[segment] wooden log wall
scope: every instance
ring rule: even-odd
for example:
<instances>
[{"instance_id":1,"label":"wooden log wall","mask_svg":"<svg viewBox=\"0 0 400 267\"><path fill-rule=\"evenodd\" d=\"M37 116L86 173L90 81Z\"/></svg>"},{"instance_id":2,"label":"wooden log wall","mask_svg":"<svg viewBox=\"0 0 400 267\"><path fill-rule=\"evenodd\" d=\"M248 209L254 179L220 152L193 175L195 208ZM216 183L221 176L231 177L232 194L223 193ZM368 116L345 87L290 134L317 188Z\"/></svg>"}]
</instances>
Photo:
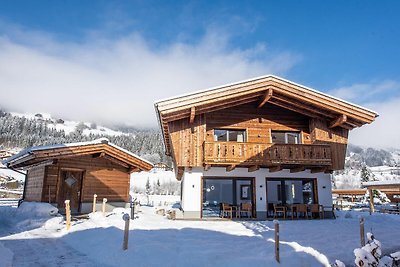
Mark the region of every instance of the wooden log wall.
<instances>
[{"instance_id":1,"label":"wooden log wall","mask_svg":"<svg viewBox=\"0 0 400 267\"><path fill-rule=\"evenodd\" d=\"M314 143L331 144L332 162L332 170L339 170L344 168L346 151L347 147L348 137L349 130L340 127L330 128L328 126L328 121L320 119L310 119L310 123L311 141Z\"/></svg>"},{"instance_id":2,"label":"wooden log wall","mask_svg":"<svg viewBox=\"0 0 400 267\"><path fill-rule=\"evenodd\" d=\"M25 190L25 200L30 201L41 201L42 195L43 183L45 172L45 167L43 166L37 166L29 169L28 170L27 174L27 178Z\"/></svg>"},{"instance_id":3,"label":"wooden log wall","mask_svg":"<svg viewBox=\"0 0 400 267\"><path fill-rule=\"evenodd\" d=\"M129 199L130 175L127 169L108 160L102 157L94 158L90 156L85 156L59 160L56 165L47 166L46 176L43 193L42 201L47 202L49 198L48 189L50 186L50 198L52 203L57 203L57 198L56 194L59 189L59 176L62 169L80 170L84 171L82 185L82 191L81 202L91 202L93 198L93 194L97 194L99 199L107 198L109 202L115 201L118 202L127 202Z\"/></svg>"},{"instance_id":4,"label":"wooden log wall","mask_svg":"<svg viewBox=\"0 0 400 267\"><path fill-rule=\"evenodd\" d=\"M282 131L297 131L301 133L301 139L304 144L312 144L310 133L309 122L308 117L302 115L279 107L268 103L261 108L257 108L256 103L249 103L247 104L196 116L192 124L188 118L175 121L169 123L169 130L171 138L172 152L175 158L177 166L188 167L203 166L203 145L204 141L214 141L213 132L213 128L242 129L247 130L247 141L254 143L272 143L271 130Z\"/></svg>"}]
</instances>

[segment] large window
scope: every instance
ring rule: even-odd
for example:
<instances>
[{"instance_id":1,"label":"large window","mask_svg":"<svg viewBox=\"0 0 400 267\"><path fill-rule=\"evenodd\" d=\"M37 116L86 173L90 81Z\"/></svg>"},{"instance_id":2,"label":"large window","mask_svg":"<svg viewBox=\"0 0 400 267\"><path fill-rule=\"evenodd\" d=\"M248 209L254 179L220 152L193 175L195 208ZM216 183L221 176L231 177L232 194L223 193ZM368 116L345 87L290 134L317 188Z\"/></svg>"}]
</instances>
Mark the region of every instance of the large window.
<instances>
[{"instance_id":1,"label":"large window","mask_svg":"<svg viewBox=\"0 0 400 267\"><path fill-rule=\"evenodd\" d=\"M279 144L300 144L300 133L298 132L291 132L277 131L273 131L271 132L272 138L272 143Z\"/></svg>"},{"instance_id":2,"label":"large window","mask_svg":"<svg viewBox=\"0 0 400 267\"><path fill-rule=\"evenodd\" d=\"M237 207L244 203L250 203L254 206L253 199L253 183L251 179L247 178L223 178L219 179L213 178L203 178L203 182L202 217L220 217L221 203L226 203Z\"/></svg>"},{"instance_id":3,"label":"large window","mask_svg":"<svg viewBox=\"0 0 400 267\"><path fill-rule=\"evenodd\" d=\"M242 142L246 142L246 131L244 130L218 129L214 129L214 141L223 141Z\"/></svg>"}]
</instances>

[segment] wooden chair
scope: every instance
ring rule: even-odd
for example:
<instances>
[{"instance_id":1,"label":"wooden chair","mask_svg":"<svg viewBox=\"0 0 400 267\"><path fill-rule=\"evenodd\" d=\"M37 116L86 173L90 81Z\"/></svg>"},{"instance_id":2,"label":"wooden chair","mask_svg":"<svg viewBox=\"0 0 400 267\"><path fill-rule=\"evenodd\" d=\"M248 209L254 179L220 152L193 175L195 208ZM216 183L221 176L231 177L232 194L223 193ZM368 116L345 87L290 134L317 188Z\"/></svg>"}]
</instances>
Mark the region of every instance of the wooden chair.
<instances>
[{"instance_id":1,"label":"wooden chair","mask_svg":"<svg viewBox=\"0 0 400 267\"><path fill-rule=\"evenodd\" d=\"M312 219L314 214L318 214L318 216L321 220L323 217L323 210L321 208L322 205L316 204L312 204L308 205L310 209L311 217Z\"/></svg>"},{"instance_id":2,"label":"wooden chair","mask_svg":"<svg viewBox=\"0 0 400 267\"><path fill-rule=\"evenodd\" d=\"M279 206L275 204L273 204L274 210L274 219L275 219L278 213L282 213L283 214L283 218L286 219L286 207L284 206Z\"/></svg>"},{"instance_id":3,"label":"wooden chair","mask_svg":"<svg viewBox=\"0 0 400 267\"><path fill-rule=\"evenodd\" d=\"M250 218L252 217L252 204L250 203L241 203L240 209L239 212L239 217L241 217L243 212L244 213L247 214L247 217Z\"/></svg>"},{"instance_id":4,"label":"wooden chair","mask_svg":"<svg viewBox=\"0 0 400 267\"><path fill-rule=\"evenodd\" d=\"M308 214L307 205L305 204L296 204L296 214L298 219L299 215L299 214L303 213L305 218L308 219Z\"/></svg>"},{"instance_id":5,"label":"wooden chair","mask_svg":"<svg viewBox=\"0 0 400 267\"><path fill-rule=\"evenodd\" d=\"M221 206L221 217L224 218L225 216L231 218L232 220L233 212L233 208L227 203L222 203Z\"/></svg>"}]
</instances>

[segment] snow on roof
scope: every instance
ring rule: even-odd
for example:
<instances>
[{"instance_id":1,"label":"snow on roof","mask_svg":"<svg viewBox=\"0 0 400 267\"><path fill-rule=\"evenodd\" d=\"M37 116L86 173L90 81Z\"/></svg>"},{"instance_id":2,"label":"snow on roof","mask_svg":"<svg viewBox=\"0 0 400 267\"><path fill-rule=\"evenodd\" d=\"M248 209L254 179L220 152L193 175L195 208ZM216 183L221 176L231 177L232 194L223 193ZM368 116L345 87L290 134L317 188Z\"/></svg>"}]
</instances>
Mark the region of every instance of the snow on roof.
<instances>
[{"instance_id":1,"label":"snow on roof","mask_svg":"<svg viewBox=\"0 0 400 267\"><path fill-rule=\"evenodd\" d=\"M103 144L107 144L121 151L139 159L151 165L153 165L152 163L129 151L110 142L109 139L105 138L100 138L91 141L81 142L70 143L58 144L39 146L38 146L27 148L7 159L2 161L4 165L17 159L25 157L31 154L32 152L37 151L47 150L60 148L71 147L86 146L90 145Z\"/></svg>"},{"instance_id":2,"label":"snow on roof","mask_svg":"<svg viewBox=\"0 0 400 267\"><path fill-rule=\"evenodd\" d=\"M196 91L167 98L161 99L154 102L154 106L158 106L159 103L167 101L176 99L177 98L185 97L219 89L243 83L259 80L270 78L274 78L303 88L318 94L328 97L355 107L363 109L370 112L374 113L378 116L380 115L376 112L372 110L353 103L347 101L342 99L325 93L309 87L299 84L294 82L272 74L267 74L269 75L265 75L256 77L235 82L217 86Z\"/></svg>"}]
</instances>

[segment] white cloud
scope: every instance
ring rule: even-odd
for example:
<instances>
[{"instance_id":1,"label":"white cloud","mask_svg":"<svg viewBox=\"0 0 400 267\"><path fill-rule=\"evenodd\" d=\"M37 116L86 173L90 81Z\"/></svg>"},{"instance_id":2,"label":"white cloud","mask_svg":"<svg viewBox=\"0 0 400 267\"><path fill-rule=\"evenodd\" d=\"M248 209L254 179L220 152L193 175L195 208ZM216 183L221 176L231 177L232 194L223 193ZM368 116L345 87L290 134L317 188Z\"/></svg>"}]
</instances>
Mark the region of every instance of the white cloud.
<instances>
[{"instance_id":1,"label":"white cloud","mask_svg":"<svg viewBox=\"0 0 400 267\"><path fill-rule=\"evenodd\" d=\"M370 125L366 125L351 131L349 141L354 144L369 147L392 148L400 148L400 98L394 98L384 102L367 104L368 107L379 113L379 117Z\"/></svg>"},{"instance_id":2,"label":"white cloud","mask_svg":"<svg viewBox=\"0 0 400 267\"><path fill-rule=\"evenodd\" d=\"M370 125L366 125L360 128L355 129L351 131L349 141L354 144L369 147L392 148L400 148L400 83L399 81L391 80L385 80L381 81L374 81L367 83L361 83L339 88L328 93L346 100L351 101L371 109L377 112L380 116Z\"/></svg>"},{"instance_id":3,"label":"white cloud","mask_svg":"<svg viewBox=\"0 0 400 267\"><path fill-rule=\"evenodd\" d=\"M400 82L392 80L386 80L382 81L374 81L367 83L359 83L348 86L341 87L333 90L328 93L340 98L345 99L349 101L356 101L360 103L370 102L374 102L378 99L386 99L394 95L398 95L400 90Z\"/></svg>"},{"instance_id":4,"label":"white cloud","mask_svg":"<svg viewBox=\"0 0 400 267\"><path fill-rule=\"evenodd\" d=\"M229 49L229 36L216 30L208 32L197 45L178 42L158 48L153 48L138 34L134 33L123 38L112 40L90 35L85 42L75 43L58 41L50 35L21 29L13 26L10 31L0 37L0 106L10 111L25 112L44 112L68 119L94 121L107 124L126 124L140 126L156 126L156 119L153 104L155 100L201 89L270 73L282 75L301 59L298 55L287 52L270 54L263 44L255 44L251 49Z\"/></svg>"}]
</instances>

